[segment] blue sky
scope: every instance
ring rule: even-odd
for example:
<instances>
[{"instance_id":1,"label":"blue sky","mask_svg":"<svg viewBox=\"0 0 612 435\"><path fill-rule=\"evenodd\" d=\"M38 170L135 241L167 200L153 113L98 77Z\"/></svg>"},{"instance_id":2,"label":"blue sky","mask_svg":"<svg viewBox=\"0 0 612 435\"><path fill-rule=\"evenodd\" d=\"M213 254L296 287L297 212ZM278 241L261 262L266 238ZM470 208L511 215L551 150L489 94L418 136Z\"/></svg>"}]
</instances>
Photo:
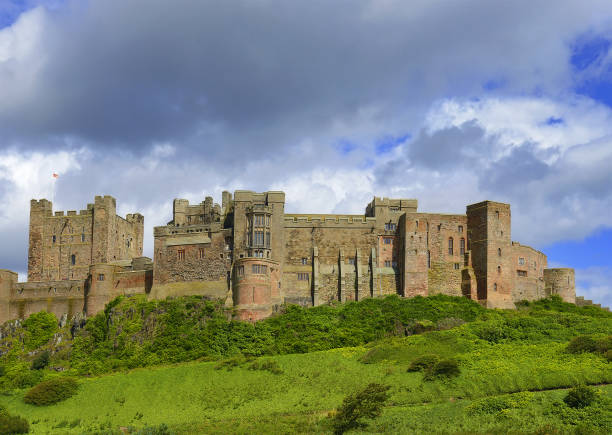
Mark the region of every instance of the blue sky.
<instances>
[{"instance_id":1,"label":"blue sky","mask_svg":"<svg viewBox=\"0 0 612 435\"><path fill-rule=\"evenodd\" d=\"M184 197L197 202L210 193L219 201L222 189L285 190L288 212L361 212L373 196L417 198L422 211L462 213L466 205L486 199L508 202L512 205L513 239L548 253L549 264L576 268L578 293L612 306L612 54L612 3L600 0L569 3L560 9L551 2L465 0L461 2L343 0L300 2L206 2L146 0L89 2L73 0L0 0L0 200L5 205L0 213L0 267L26 272L28 199L55 196L55 209L80 209L97 194L114 194L121 213L139 211L146 216L145 254L152 254L152 227L169 221L173 197ZM61 174L54 185L49 173Z\"/></svg>"}]
</instances>

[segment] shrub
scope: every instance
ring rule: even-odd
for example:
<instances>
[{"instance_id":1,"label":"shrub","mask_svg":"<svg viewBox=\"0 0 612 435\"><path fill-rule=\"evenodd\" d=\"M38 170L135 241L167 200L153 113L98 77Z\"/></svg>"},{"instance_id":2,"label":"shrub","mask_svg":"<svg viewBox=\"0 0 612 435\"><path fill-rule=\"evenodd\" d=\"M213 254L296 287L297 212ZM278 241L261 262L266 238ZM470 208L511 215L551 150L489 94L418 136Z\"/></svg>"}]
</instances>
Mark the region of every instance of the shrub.
<instances>
[{"instance_id":1,"label":"shrub","mask_svg":"<svg viewBox=\"0 0 612 435\"><path fill-rule=\"evenodd\" d=\"M28 349L36 349L49 341L58 329L58 322L54 314L43 311L31 315L23 322L23 326L26 331L24 343Z\"/></svg>"},{"instance_id":2,"label":"shrub","mask_svg":"<svg viewBox=\"0 0 612 435\"><path fill-rule=\"evenodd\" d=\"M380 416L384 404L389 398L389 386L375 383L371 383L363 389L344 398L342 404L333 418L333 428L335 434L341 434L348 430L364 426L366 425L359 420L365 418L371 419Z\"/></svg>"},{"instance_id":3,"label":"shrub","mask_svg":"<svg viewBox=\"0 0 612 435\"><path fill-rule=\"evenodd\" d=\"M175 433L171 431L170 431L167 425L165 424L158 425L160 426L145 427L139 430L134 434L139 435L172 435Z\"/></svg>"},{"instance_id":4,"label":"shrub","mask_svg":"<svg viewBox=\"0 0 612 435\"><path fill-rule=\"evenodd\" d=\"M466 409L467 413L471 415L488 414L494 414L504 410L527 407L531 402L533 398L533 393L529 392L521 392L519 393L497 396L492 396L474 400Z\"/></svg>"},{"instance_id":5,"label":"shrub","mask_svg":"<svg viewBox=\"0 0 612 435\"><path fill-rule=\"evenodd\" d=\"M440 330L446 330L454 328L462 325L466 323L463 319L452 317L448 318L444 318L438 321L437 324L437 329Z\"/></svg>"},{"instance_id":6,"label":"shrub","mask_svg":"<svg viewBox=\"0 0 612 435\"><path fill-rule=\"evenodd\" d=\"M459 376L460 372L459 365L457 361L453 359L442 359L425 371L425 380L432 380L436 378L447 378Z\"/></svg>"},{"instance_id":7,"label":"shrub","mask_svg":"<svg viewBox=\"0 0 612 435\"><path fill-rule=\"evenodd\" d=\"M583 408L592 404L596 398L596 394L593 389L585 385L581 385L571 389L567 394L563 400L567 405L573 408Z\"/></svg>"},{"instance_id":8,"label":"shrub","mask_svg":"<svg viewBox=\"0 0 612 435\"><path fill-rule=\"evenodd\" d=\"M587 352L595 352L598 348L598 343L593 337L586 335L575 337L570 341L566 348L567 352L574 354L582 353Z\"/></svg>"},{"instance_id":9,"label":"shrub","mask_svg":"<svg viewBox=\"0 0 612 435\"><path fill-rule=\"evenodd\" d=\"M249 366L249 370L263 370L268 371L274 374L283 374L283 370L280 367L276 361L268 360L263 362L259 361L254 362Z\"/></svg>"},{"instance_id":10,"label":"shrub","mask_svg":"<svg viewBox=\"0 0 612 435\"><path fill-rule=\"evenodd\" d=\"M28 391L24 397L26 403L40 406L53 404L65 400L74 395L77 391L78 386L75 380L71 378L56 378L40 383Z\"/></svg>"},{"instance_id":11,"label":"shrub","mask_svg":"<svg viewBox=\"0 0 612 435\"><path fill-rule=\"evenodd\" d=\"M11 415L3 411L0 415L0 434L21 434L29 432L29 423L23 417Z\"/></svg>"},{"instance_id":12,"label":"shrub","mask_svg":"<svg viewBox=\"0 0 612 435\"><path fill-rule=\"evenodd\" d=\"M49 352L45 350L36 357L34 359L32 362L31 367L32 370L40 370L48 366L50 361L50 356Z\"/></svg>"},{"instance_id":13,"label":"shrub","mask_svg":"<svg viewBox=\"0 0 612 435\"><path fill-rule=\"evenodd\" d=\"M610 362L612 362L612 350L609 350L604 353L604 357Z\"/></svg>"},{"instance_id":14,"label":"shrub","mask_svg":"<svg viewBox=\"0 0 612 435\"><path fill-rule=\"evenodd\" d=\"M597 351L602 353L604 354L609 351L612 350L612 336L607 336L607 337L597 340Z\"/></svg>"},{"instance_id":15,"label":"shrub","mask_svg":"<svg viewBox=\"0 0 612 435\"><path fill-rule=\"evenodd\" d=\"M41 381L42 377L42 372L29 370L26 368L14 374L12 381L12 385L17 388L29 388L37 384Z\"/></svg>"},{"instance_id":16,"label":"shrub","mask_svg":"<svg viewBox=\"0 0 612 435\"><path fill-rule=\"evenodd\" d=\"M407 370L409 372L413 372L427 370L434 366L440 359L437 355L431 354L428 354L421 356L412 361L410 365Z\"/></svg>"}]
</instances>

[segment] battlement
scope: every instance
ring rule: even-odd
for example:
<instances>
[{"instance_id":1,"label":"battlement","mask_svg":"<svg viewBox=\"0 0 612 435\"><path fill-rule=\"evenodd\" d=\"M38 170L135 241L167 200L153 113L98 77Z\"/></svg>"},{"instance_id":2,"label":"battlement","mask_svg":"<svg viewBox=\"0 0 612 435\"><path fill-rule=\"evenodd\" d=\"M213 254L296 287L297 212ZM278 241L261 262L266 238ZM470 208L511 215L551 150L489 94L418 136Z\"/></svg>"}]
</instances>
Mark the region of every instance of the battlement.
<instances>
[{"instance_id":1,"label":"battlement","mask_svg":"<svg viewBox=\"0 0 612 435\"><path fill-rule=\"evenodd\" d=\"M273 203L285 203L285 193L281 191L268 191L260 193L248 190L237 190L234 194L234 202L246 202Z\"/></svg>"},{"instance_id":2,"label":"battlement","mask_svg":"<svg viewBox=\"0 0 612 435\"><path fill-rule=\"evenodd\" d=\"M95 207L111 206L112 208L116 208L116 199L110 195L106 195L102 196L96 195L94 199L95 201L94 203Z\"/></svg>"},{"instance_id":3,"label":"battlement","mask_svg":"<svg viewBox=\"0 0 612 435\"><path fill-rule=\"evenodd\" d=\"M329 214L285 214L284 219L285 227L306 226L336 227L341 226L357 226L369 228L374 228L376 225L376 218L363 215L351 215Z\"/></svg>"},{"instance_id":4,"label":"battlement","mask_svg":"<svg viewBox=\"0 0 612 435\"><path fill-rule=\"evenodd\" d=\"M142 214L138 213L133 213L135 214L128 214L126 215L126 219L128 222L135 223L143 224L144 222L144 217Z\"/></svg>"}]
</instances>

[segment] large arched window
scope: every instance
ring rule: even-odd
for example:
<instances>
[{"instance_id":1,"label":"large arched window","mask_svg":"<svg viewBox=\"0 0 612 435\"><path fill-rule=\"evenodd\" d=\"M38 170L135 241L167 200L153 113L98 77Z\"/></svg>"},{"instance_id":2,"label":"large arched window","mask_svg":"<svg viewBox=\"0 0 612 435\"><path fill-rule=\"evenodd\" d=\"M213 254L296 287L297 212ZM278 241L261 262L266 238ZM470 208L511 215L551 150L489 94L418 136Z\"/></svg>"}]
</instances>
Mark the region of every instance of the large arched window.
<instances>
[{"instance_id":1,"label":"large arched window","mask_svg":"<svg viewBox=\"0 0 612 435\"><path fill-rule=\"evenodd\" d=\"M448 240L448 253L449 255L453 255L453 239L451 236Z\"/></svg>"},{"instance_id":2,"label":"large arched window","mask_svg":"<svg viewBox=\"0 0 612 435\"><path fill-rule=\"evenodd\" d=\"M464 255L465 253L465 240L466 239L462 238L460 240L460 255Z\"/></svg>"}]
</instances>

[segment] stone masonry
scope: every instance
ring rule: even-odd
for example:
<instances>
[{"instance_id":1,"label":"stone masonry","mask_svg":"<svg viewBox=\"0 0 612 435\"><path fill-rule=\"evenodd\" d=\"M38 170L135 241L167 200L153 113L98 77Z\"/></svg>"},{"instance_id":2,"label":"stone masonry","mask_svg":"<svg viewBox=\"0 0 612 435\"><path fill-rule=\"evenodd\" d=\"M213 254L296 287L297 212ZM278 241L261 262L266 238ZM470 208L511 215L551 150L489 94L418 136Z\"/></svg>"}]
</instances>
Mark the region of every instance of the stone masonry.
<instances>
[{"instance_id":1,"label":"stone masonry","mask_svg":"<svg viewBox=\"0 0 612 435\"><path fill-rule=\"evenodd\" d=\"M549 269L543 253L511 240L511 216L509 204L487 201L467 206L466 214L420 213L416 199L392 199L375 197L362 215L338 214L288 214L284 211L285 193L276 191L259 193L241 190L234 193L223 192L221 206L208 197L201 203L194 205L181 198L173 201L173 219L167 225L154 228L154 260L142 257L143 217L137 213L121 217L116 215L116 200L109 196L99 196L83 211L53 212L51 203L44 199L31 201L27 283L19 283L14 272L0 269L0 321L24 317L42 309L59 315L94 314L117 295L144 294L151 298L187 295L197 295L224 299L240 319L254 321L271 315L283 304L316 305L396 294L407 297L443 294L468 297L491 308L514 308L514 303L523 299L534 300L556 293L566 301L575 303L574 269Z\"/></svg>"}]
</instances>

